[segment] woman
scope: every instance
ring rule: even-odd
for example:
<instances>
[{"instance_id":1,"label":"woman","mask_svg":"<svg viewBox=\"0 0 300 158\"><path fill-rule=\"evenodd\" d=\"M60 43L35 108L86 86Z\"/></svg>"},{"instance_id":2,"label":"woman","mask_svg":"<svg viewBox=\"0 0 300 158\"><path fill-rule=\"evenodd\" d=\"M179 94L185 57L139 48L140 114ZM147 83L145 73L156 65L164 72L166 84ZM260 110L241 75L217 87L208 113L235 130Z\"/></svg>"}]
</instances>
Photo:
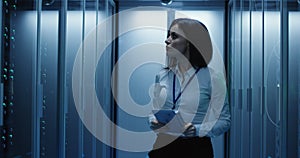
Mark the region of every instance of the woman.
<instances>
[{"instance_id":1,"label":"woman","mask_svg":"<svg viewBox=\"0 0 300 158\"><path fill-rule=\"evenodd\" d=\"M222 134L228 130L230 126L230 117L229 106L226 99L226 87L225 80L219 75L215 75L215 72L207 67L212 57L212 45L209 33L205 25L198 21L192 19L183 18L176 19L171 23L166 41L167 68L163 69L156 77L156 83L154 92L153 105L154 109L153 114L149 116L150 128L157 132L157 139L153 146L153 150L148 153L150 158L179 157L181 158L186 157L209 158L213 157L213 150L210 137L214 137Z\"/></svg>"}]
</instances>

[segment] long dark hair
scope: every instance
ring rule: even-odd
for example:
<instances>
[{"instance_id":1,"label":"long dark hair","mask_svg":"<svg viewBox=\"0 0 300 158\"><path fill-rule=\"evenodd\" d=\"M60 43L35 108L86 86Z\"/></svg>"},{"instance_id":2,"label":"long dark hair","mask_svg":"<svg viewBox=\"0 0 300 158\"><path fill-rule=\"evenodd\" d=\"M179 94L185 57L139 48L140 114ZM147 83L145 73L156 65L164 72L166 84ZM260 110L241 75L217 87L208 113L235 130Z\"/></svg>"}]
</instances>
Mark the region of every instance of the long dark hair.
<instances>
[{"instance_id":1,"label":"long dark hair","mask_svg":"<svg viewBox=\"0 0 300 158\"><path fill-rule=\"evenodd\" d=\"M184 35L182 35L189 43L190 56L189 60L192 66L196 69L204 67L208 67L207 66L210 61L212 57L212 44L210 36L208 31L205 25L199 21L197 20L186 18L178 18L180 19L175 19L171 24L169 28L169 29L173 26L177 24L179 28L183 31Z\"/></svg>"}]
</instances>

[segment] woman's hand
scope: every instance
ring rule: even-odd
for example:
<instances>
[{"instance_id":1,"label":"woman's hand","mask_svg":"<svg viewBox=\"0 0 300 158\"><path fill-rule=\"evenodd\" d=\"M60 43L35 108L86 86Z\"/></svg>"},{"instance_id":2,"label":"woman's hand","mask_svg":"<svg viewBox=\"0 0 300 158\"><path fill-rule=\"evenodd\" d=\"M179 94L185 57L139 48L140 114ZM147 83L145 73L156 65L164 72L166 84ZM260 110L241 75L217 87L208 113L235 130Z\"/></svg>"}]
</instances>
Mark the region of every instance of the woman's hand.
<instances>
[{"instance_id":1,"label":"woman's hand","mask_svg":"<svg viewBox=\"0 0 300 158\"><path fill-rule=\"evenodd\" d=\"M195 126L191 123L187 123L189 124L186 124L184 128L185 128L185 130L183 134L184 134L184 136L188 137L192 137L196 136L196 130Z\"/></svg>"},{"instance_id":2,"label":"woman's hand","mask_svg":"<svg viewBox=\"0 0 300 158\"><path fill-rule=\"evenodd\" d=\"M157 119L153 119L150 124L150 128L153 130L157 130L163 127L165 125L159 122L158 121Z\"/></svg>"}]
</instances>

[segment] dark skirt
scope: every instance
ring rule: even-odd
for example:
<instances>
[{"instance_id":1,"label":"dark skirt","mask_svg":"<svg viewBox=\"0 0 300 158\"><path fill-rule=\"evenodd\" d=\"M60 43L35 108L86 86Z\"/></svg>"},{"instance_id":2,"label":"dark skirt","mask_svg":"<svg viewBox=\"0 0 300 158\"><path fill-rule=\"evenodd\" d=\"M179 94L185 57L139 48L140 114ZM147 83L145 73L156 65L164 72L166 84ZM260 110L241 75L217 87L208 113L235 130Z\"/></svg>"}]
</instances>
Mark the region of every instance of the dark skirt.
<instances>
[{"instance_id":1,"label":"dark skirt","mask_svg":"<svg viewBox=\"0 0 300 158\"><path fill-rule=\"evenodd\" d=\"M154 145L152 150L148 153L149 158L213 158L213 147L212 149L211 139L208 137L179 137L167 145L160 147L164 143L172 139L171 136L163 134L159 134Z\"/></svg>"}]
</instances>

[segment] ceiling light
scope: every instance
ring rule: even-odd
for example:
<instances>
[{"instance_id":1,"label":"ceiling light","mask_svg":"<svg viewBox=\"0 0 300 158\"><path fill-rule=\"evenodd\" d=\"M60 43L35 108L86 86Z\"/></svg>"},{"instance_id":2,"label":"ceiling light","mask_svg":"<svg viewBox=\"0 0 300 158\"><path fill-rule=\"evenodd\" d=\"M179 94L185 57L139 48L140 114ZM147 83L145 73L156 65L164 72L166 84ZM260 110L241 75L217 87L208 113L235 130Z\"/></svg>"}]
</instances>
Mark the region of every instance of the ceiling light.
<instances>
[{"instance_id":1,"label":"ceiling light","mask_svg":"<svg viewBox=\"0 0 300 158\"><path fill-rule=\"evenodd\" d=\"M169 5L174 1L171 0L160 0L162 5Z\"/></svg>"},{"instance_id":2,"label":"ceiling light","mask_svg":"<svg viewBox=\"0 0 300 158\"><path fill-rule=\"evenodd\" d=\"M43 0L43 4L47 6L48 6L52 5L55 1L56 0Z\"/></svg>"}]
</instances>

